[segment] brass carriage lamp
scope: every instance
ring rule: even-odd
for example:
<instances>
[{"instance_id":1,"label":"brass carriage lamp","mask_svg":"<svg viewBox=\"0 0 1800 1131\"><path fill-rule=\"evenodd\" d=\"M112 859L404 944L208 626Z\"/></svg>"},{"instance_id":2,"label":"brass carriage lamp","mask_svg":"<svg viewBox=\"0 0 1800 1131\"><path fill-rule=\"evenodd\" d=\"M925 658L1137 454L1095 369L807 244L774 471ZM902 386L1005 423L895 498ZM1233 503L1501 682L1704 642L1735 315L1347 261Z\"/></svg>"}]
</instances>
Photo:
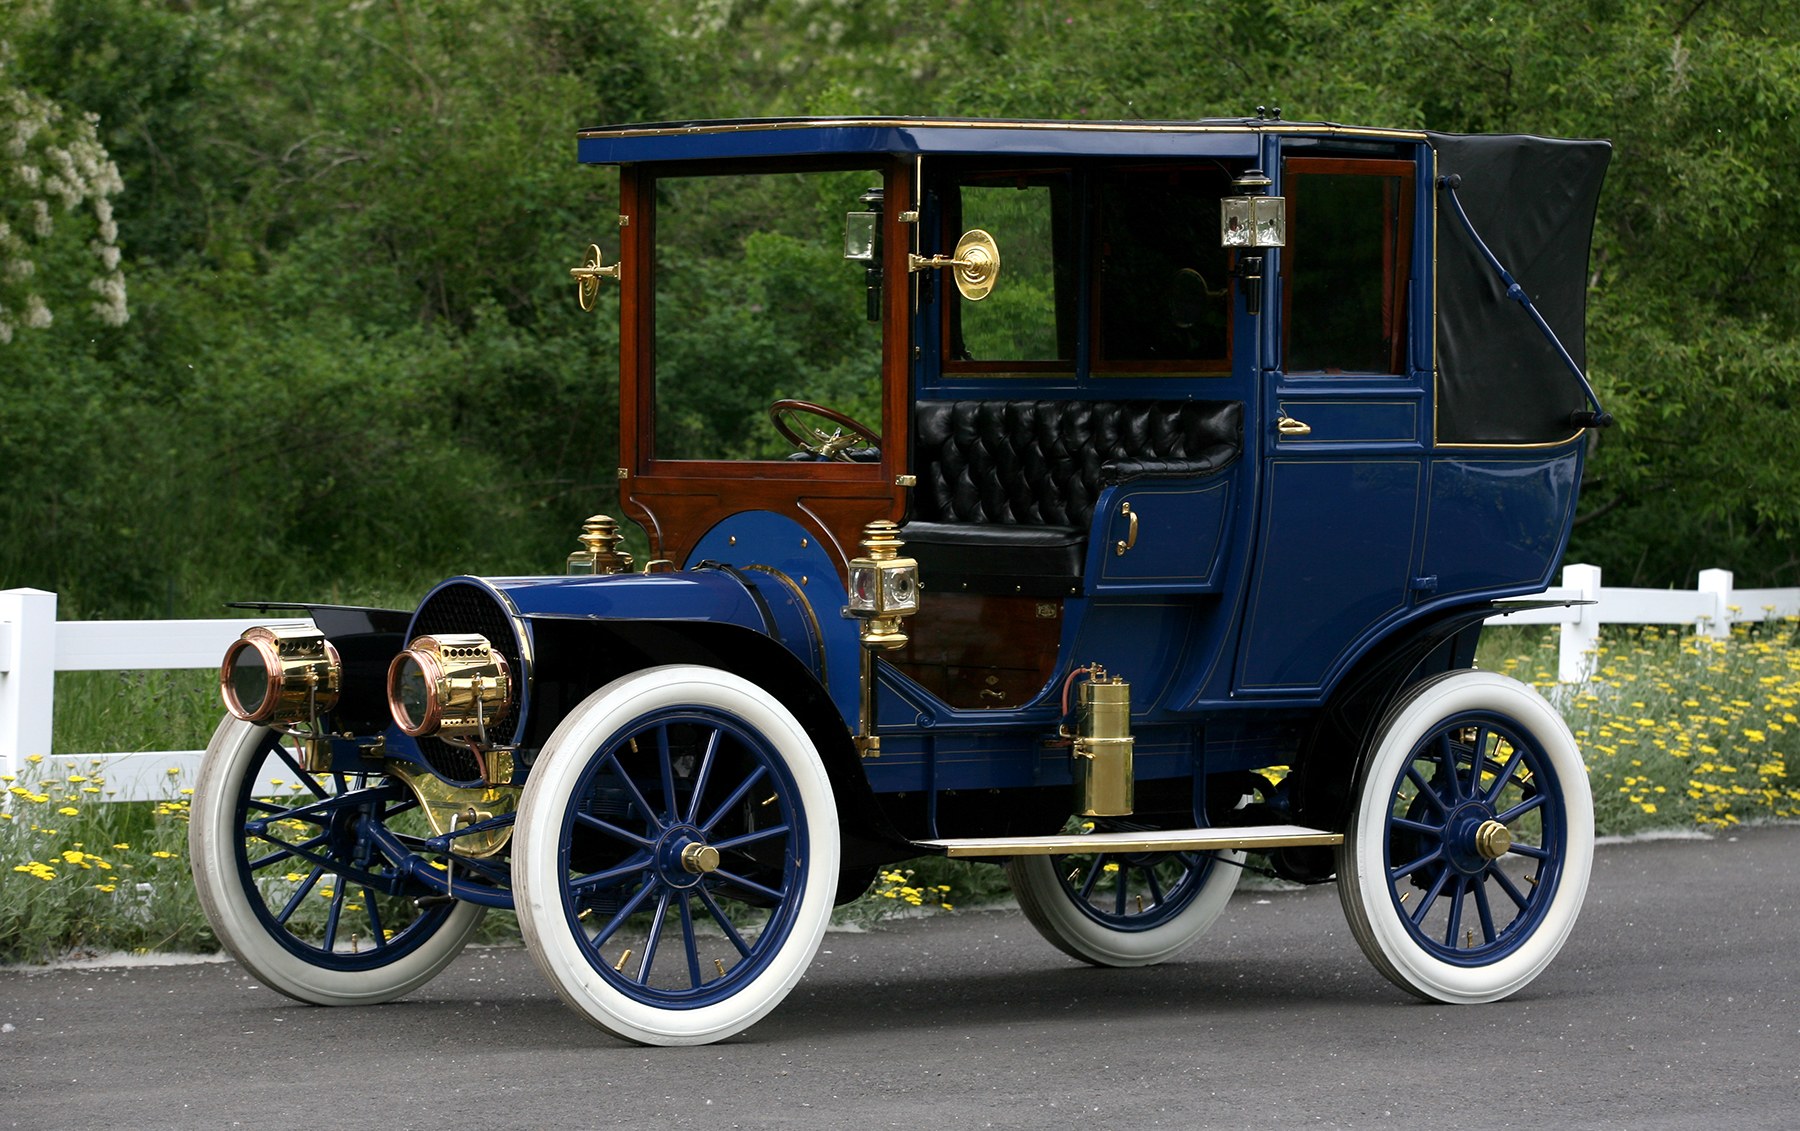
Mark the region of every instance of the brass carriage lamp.
<instances>
[{"instance_id":1,"label":"brass carriage lamp","mask_svg":"<svg viewBox=\"0 0 1800 1131\"><path fill-rule=\"evenodd\" d=\"M882 264L881 247L881 224L884 189L876 187L867 190L858 198L867 210L850 212L846 214L845 260L864 263L867 300L867 320L874 323L881 320Z\"/></svg>"},{"instance_id":2,"label":"brass carriage lamp","mask_svg":"<svg viewBox=\"0 0 1800 1131\"><path fill-rule=\"evenodd\" d=\"M906 643L907 637L900 620L917 612L919 608L918 566L916 560L898 554L903 544L898 535L898 527L892 521L878 520L865 525L862 543L866 555L852 560L848 566L848 612L861 621L861 640L868 648L884 650L900 647Z\"/></svg>"},{"instance_id":3,"label":"brass carriage lamp","mask_svg":"<svg viewBox=\"0 0 1800 1131\"><path fill-rule=\"evenodd\" d=\"M859 620L862 651L860 669L860 721L855 743L861 757L872 758L880 756L880 740L877 731L876 651L896 649L908 643L902 620L918 611L920 598L917 561L899 554L903 544L896 523L880 519L865 525L861 544L866 554L848 562L847 613Z\"/></svg>"},{"instance_id":4,"label":"brass carriage lamp","mask_svg":"<svg viewBox=\"0 0 1800 1131\"><path fill-rule=\"evenodd\" d=\"M1228 248L1285 247L1286 220L1285 197L1265 195L1273 181L1259 169L1250 169L1231 182L1240 194L1221 198L1221 245Z\"/></svg>"},{"instance_id":5,"label":"brass carriage lamp","mask_svg":"<svg viewBox=\"0 0 1800 1131\"><path fill-rule=\"evenodd\" d=\"M1221 198L1221 244L1228 249L1239 249L1235 273L1243 287L1247 313L1255 315L1260 313L1264 257L1260 254L1247 254L1263 248L1285 247L1286 221L1285 197L1265 195L1272 182L1261 169L1251 168L1231 182L1240 194Z\"/></svg>"}]
</instances>

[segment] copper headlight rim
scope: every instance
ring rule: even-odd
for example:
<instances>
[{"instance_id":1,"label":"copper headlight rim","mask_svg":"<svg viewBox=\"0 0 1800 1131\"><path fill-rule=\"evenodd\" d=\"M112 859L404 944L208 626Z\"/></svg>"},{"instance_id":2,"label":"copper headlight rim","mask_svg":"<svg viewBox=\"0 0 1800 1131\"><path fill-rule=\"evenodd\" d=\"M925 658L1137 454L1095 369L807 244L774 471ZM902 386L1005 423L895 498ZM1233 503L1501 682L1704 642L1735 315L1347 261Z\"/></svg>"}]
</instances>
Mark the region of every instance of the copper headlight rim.
<instances>
[{"instance_id":1,"label":"copper headlight rim","mask_svg":"<svg viewBox=\"0 0 1800 1131\"><path fill-rule=\"evenodd\" d=\"M421 637L414 640L411 646L399 653L390 664L387 679L387 697L390 714L397 726L411 738L429 737L438 733L442 726L443 708L440 686L445 675L438 654L420 647L420 642L428 637ZM424 719L415 727L408 721L410 716L400 701L396 682L400 666L409 657L418 664L425 679L428 694ZM503 653L495 649L490 655L506 685L509 704L514 688L510 664Z\"/></svg>"},{"instance_id":2,"label":"copper headlight rim","mask_svg":"<svg viewBox=\"0 0 1800 1131\"><path fill-rule=\"evenodd\" d=\"M227 648L220 667L220 682L221 696L228 713L241 721L257 725L270 725L279 709L282 667L277 639L266 629L259 627L249 630ZM234 661L246 647L255 649L263 663L266 683L258 711L253 713L245 710L232 687L232 676ZM329 639L321 637L325 658L332 669L341 671L341 656ZM337 701L333 692L324 706L328 709Z\"/></svg>"},{"instance_id":3,"label":"copper headlight rim","mask_svg":"<svg viewBox=\"0 0 1800 1131\"><path fill-rule=\"evenodd\" d=\"M442 703L438 688L444 674L435 654L419 648L421 637L395 656L389 667L386 686L388 707L395 724L407 735L413 737L425 737L436 733L442 719ZM397 682L402 663L409 658L418 665L424 678L427 690L424 718L416 727L410 722L410 715L401 702Z\"/></svg>"}]
</instances>

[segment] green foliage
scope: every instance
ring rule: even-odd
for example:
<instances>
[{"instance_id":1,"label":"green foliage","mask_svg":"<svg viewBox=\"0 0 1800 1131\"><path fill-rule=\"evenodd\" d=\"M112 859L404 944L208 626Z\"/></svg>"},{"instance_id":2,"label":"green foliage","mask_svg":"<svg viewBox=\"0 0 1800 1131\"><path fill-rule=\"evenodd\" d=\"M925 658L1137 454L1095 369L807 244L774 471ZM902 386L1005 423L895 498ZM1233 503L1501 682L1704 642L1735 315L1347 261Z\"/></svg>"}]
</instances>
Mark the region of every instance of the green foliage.
<instances>
[{"instance_id":1,"label":"green foliage","mask_svg":"<svg viewBox=\"0 0 1800 1131\"><path fill-rule=\"evenodd\" d=\"M1256 0L1201 5L857 0L418 2L334 6L271 1L5 0L0 18L0 135L26 117L47 121L25 144L34 168L92 128L95 170L83 199L39 237L18 153L0 153L0 214L34 266L0 281L17 332L0 349L0 525L32 536L0 540L0 583L59 590L66 616L213 612L222 599L407 594L448 572L548 569L563 557L578 518L614 505L617 320L575 312L566 268L613 226L615 181L572 160L573 130L613 120L797 113L1189 118L1281 105L1288 117L1613 138L1616 148L1595 235L1588 355L1594 378L1621 426L1598 437L1570 556L1600 562L1619 583L1686 583L1697 568L1722 563L1747 584L1800 584L1800 419L1792 412L1800 366L1800 9L1732 0L1670 6L1649 0L1597 0L1547 7L1522 0ZM777 454L760 415L773 397L805 394L864 419L877 416L862 344L845 341L837 315L861 301L860 280L805 241L861 187L831 185L817 197L733 202L720 247L696 247L682 319L658 322L689 397L662 422L694 448ZM102 318L94 280L117 274L115 318ZM115 165L124 189L106 192L101 161ZM32 294L54 317L26 327Z\"/></svg>"}]
</instances>

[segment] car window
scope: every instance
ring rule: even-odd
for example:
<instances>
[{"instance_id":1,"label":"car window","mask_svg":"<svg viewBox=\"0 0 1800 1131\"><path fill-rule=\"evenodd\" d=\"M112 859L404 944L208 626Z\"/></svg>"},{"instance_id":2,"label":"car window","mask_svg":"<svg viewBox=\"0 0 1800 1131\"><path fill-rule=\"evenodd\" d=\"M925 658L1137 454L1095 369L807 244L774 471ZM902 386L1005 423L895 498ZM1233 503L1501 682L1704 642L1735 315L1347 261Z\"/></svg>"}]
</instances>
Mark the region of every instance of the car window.
<instances>
[{"instance_id":1,"label":"car window","mask_svg":"<svg viewBox=\"0 0 1800 1131\"><path fill-rule=\"evenodd\" d=\"M1284 188L1288 210L1288 243L1283 256L1285 368L1290 371L1401 373L1406 365L1406 300L1411 253L1412 164L1394 161L1359 161L1312 158L1287 160Z\"/></svg>"}]
</instances>

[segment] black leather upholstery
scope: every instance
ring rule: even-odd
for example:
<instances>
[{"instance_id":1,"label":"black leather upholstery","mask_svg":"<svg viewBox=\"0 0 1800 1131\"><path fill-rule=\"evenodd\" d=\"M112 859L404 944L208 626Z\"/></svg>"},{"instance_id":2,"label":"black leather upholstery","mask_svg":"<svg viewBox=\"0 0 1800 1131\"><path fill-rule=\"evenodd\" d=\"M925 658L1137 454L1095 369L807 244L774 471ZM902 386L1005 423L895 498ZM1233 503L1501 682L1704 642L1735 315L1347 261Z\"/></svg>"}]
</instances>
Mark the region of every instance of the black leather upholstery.
<instances>
[{"instance_id":1,"label":"black leather upholstery","mask_svg":"<svg viewBox=\"0 0 1800 1131\"><path fill-rule=\"evenodd\" d=\"M1096 500L1105 486L1144 477L1202 477L1225 469L1241 453L1242 405L1236 401L1017 401L928 401L918 405L914 438L916 484L911 519L902 534L928 586L1044 596L1079 592L1087 537Z\"/></svg>"}]
</instances>

